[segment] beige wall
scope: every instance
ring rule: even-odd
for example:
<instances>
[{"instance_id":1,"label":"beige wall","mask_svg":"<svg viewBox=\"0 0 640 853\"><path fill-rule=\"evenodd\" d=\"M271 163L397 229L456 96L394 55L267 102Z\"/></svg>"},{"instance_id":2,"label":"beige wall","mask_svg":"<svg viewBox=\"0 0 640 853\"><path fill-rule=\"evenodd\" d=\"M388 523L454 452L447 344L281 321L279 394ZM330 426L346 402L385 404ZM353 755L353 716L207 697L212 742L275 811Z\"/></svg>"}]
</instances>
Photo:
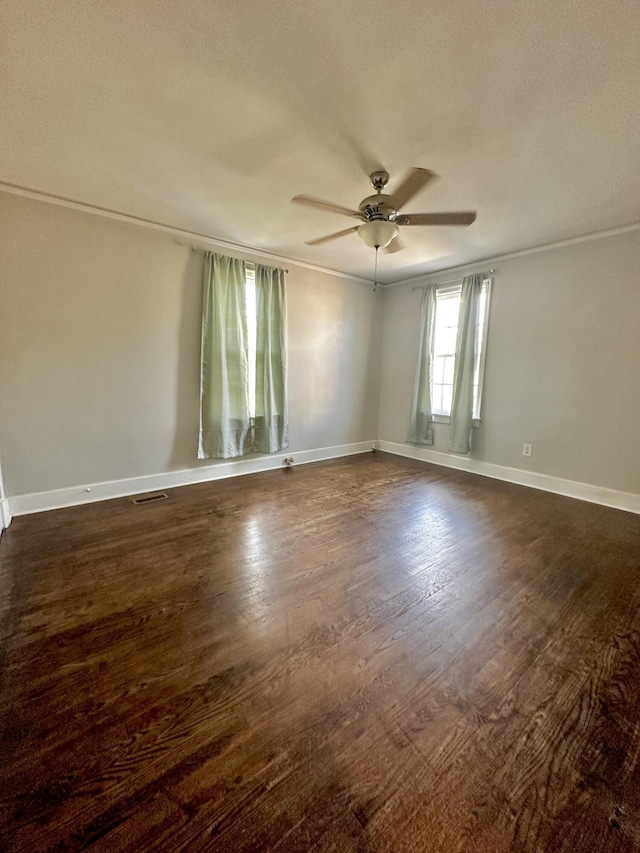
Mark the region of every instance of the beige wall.
<instances>
[{"instance_id":1,"label":"beige wall","mask_svg":"<svg viewBox=\"0 0 640 853\"><path fill-rule=\"evenodd\" d=\"M196 467L198 391L198 368L202 257L174 236L7 194L0 194L0 449L7 496ZM474 459L639 494L640 468L636 423L640 410L640 233L633 232L499 262L494 282L486 371L483 422L474 435ZM292 453L378 438L404 443L417 343L419 294L404 285L374 295L368 285L290 265L288 278L290 432ZM435 450L446 451L447 426L437 424ZM531 460L521 456L522 442L535 445Z\"/></svg>"},{"instance_id":2,"label":"beige wall","mask_svg":"<svg viewBox=\"0 0 640 853\"><path fill-rule=\"evenodd\" d=\"M473 459L633 493L640 493L640 451L638 443L638 421L640 417L640 233L636 231L549 250L496 263L489 329L482 425L474 434ZM385 292L379 431L380 439L405 443L418 335L420 293L401 286ZM434 450L447 452L448 426L436 425ZM522 443L533 443L533 457L522 457Z\"/></svg>"},{"instance_id":3,"label":"beige wall","mask_svg":"<svg viewBox=\"0 0 640 853\"><path fill-rule=\"evenodd\" d=\"M197 466L198 388L202 256L171 235L8 194L0 194L0 407L0 443L6 492L10 496ZM289 321L289 387L291 452L370 440L377 436L381 308L382 297L365 284L292 266L287 278Z\"/></svg>"}]
</instances>

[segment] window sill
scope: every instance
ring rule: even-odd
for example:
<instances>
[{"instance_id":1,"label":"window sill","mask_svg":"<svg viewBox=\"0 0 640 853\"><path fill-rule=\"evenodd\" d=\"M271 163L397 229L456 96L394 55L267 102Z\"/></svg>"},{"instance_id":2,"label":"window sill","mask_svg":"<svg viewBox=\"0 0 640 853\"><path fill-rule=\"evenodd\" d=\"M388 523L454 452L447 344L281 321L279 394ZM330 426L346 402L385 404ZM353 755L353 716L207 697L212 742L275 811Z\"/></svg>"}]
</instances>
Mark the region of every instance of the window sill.
<instances>
[{"instance_id":1,"label":"window sill","mask_svg":"<svg viewBox=\"0 0 640 853\"><path fill-rule=\"evenodd\" d=\"M450 424L450 416L441 414L433 414L433 422L437 424ZM481 418L473 418L472 423L472 428L479 428L481 423Z\"/></svg>"}]
</instances>

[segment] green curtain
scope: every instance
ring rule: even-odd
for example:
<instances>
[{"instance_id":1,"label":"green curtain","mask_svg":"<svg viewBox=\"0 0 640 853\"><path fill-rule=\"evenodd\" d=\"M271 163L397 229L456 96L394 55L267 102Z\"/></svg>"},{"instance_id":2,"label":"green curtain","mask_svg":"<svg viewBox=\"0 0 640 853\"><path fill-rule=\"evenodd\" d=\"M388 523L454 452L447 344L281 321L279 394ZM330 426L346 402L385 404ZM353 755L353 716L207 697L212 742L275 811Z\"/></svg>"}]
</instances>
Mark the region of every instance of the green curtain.
<instances>
[{"instance_id":1,"label":"green curtain","mask_svg":"<svg viewBox=\"0 0 640 853\"><path fill-rule=\"evenodd\" d=\"M470 451L470 446L473 411L473 388L479 304L483 281L486 277L483 272L463 277L456 346L456 359L454 377L449 436L449 451L467 455Z\"/></svg>"},{"instance_id":2,"label":"green curtain","mask_svg":"<svg viewBox=\"0 0 640 853\"><path fill-rule=\"evenodd\" d=\"M255 266L256 306L256 322L255 421L250 418L246 286L246 264L241 260L206 252L204 282L201 351L200 422L198 458L234 458L251 452L272 453L288 448L288 428L286 386L286 313L284 271L260 265Z\"/></svg>"},{"instance_id":3,"label":"green curtain","mask_svg":"<svg viewBox=\"0 0 640 853\"><path fill-rule=\"evenodd\" d=\"M433 445L433 422L431 392L436 303L436 284L429 284L424 289L421 304L421 318L418 357L414 379L409 428L407 441L413 443Z\"/></svg>"},{"instance_id":4,"label":"green curtain","mask_svg":"<svg viewBox=\"0 0 640 853\"><path fill-rule=\"evenodd\" d=\"M245 284L245 262L208 252L205 257L201 350L200 425L198 458L232 458L250 452L252 443L248 388L248 349Z\"/></svg>"},{"instance_id":5,"label":"green curtain","mask_svg":"<svg viewBox=\"0 0 640 853\"><path fill-rule=\"evenodd\" d=\"M273 453L289 447L286 383L286 311L284 277L284 270L257 264L255 268L257 319L256 365L256 403L255 432L253 449L258 452Z\"/></svg>"}]
</instances>

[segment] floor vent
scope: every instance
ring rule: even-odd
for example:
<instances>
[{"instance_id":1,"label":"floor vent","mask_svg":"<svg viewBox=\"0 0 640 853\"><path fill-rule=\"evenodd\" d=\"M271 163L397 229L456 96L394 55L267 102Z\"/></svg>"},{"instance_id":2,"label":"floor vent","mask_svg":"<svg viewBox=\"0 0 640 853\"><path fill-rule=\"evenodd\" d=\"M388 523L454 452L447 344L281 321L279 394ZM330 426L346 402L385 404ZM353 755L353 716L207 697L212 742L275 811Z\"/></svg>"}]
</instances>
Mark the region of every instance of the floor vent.
<instances>
[{"instance_id":1,"label":"floor vent","mask_svg":"<svg viewBox=\"0 0 640 853\"><path fill-rule=\"evenodd\" d=\"M132 499L134 504L144 504L161 500L169 498L166 493L158 493L156 494L150 495L136 498Z\"/></svg>"}]
</instances>

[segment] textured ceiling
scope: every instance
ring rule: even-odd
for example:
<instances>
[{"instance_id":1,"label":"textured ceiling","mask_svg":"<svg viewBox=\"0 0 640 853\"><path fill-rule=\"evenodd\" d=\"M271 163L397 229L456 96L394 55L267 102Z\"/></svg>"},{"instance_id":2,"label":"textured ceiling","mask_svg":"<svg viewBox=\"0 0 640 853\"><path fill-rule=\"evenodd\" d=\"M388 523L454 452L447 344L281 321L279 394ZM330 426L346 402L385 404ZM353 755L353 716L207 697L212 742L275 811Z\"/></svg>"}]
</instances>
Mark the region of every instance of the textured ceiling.
<instances>
[{"instance_id":1,"label":"textured ceiling","mask_svg":"<svg viewBox=\"0 0 640 853\"><path fill-rule=\"evenodd\" d=\"M161 0L77 0L3 3L0 108L2 119L0 180L51 193L370 278L374 255L355 234L315 248L303 241L351 226L349 218L289 204L291 196L303 192L353 208L370 191L367 173L382 166L392 174L391 189L410 165L429 168L440 176L410 203L406 212L478 209L477 222L468 228L402 228L405 251L380 257L381 281L392 281L474 260L640 220L640 4L635 0L464 0L321 0L247 0L228 2Z\"/></svg>"}]
</instances>

